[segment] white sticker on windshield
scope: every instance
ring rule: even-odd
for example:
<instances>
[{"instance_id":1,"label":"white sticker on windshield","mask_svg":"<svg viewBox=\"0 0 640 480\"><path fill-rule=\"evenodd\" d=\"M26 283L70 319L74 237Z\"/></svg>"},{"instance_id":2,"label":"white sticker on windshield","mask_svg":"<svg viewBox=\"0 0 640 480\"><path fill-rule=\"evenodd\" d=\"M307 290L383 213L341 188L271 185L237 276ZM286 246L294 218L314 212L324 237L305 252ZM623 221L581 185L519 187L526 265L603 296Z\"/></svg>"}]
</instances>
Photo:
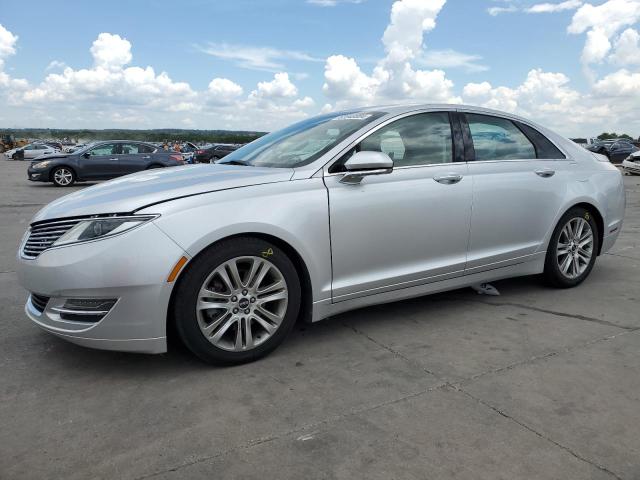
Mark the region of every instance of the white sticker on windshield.
<instances>
[{"instance_id":1,"label":"white sticker on windshield","mask_svg":"<svg viewBox=\"0 0 640 480\"><path fill-rule=\"evenodd\" d=\"M341 115L333 118L332 120L364 120L371 117L372 115L371 113L359 112L358 113L354 113Z\"/></svg>"}]
</instances>

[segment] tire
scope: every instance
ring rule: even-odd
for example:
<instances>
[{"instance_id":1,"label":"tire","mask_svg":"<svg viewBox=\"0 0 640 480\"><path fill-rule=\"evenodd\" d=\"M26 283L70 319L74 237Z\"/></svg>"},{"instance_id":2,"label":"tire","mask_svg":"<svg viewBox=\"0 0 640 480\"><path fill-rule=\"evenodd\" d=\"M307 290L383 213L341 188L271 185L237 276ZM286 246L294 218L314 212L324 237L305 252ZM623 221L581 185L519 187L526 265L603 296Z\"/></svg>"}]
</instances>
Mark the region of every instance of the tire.
<instances>
[{"instance_id":1,"label":"tire","mask_svg":"<svg viewBox=\"0 0 640 480\"><path fill-rule=\"evenodd\" d=\"M76 180L76 176L73 170L66 166L62 166L54 169L51 174L51 179L54 185L58 187L66 187L70 186L74 184Z\"/></svg>"},{"instance_id":2,"label":"tire","mask_svg":"<svg viewBox=\"0 0 640 480\"><path fill-rule=\"evenodd\" d=\"M214 156L210 158L208 163L213 164L217 162L220 158L216 156Z\"/></svg>"},{"instance_id":3,"label":"tire","mask_svg":"<svg viewBox=\"0 0 640 480\"><path fill-rule=\"evenodd\" d=\"M590 211L580 207L574 207L562 216L553 233L548 248L545 263L544 276L547 283L556 288L568 288L576 286L583 282L590 273L595 263L599 246L599 236L598 227Z\"/></svg>"},{"instance_id":4,"label":"tire","mask_svg":"<svg viewBox=\"0 0 640 480\"><path fill-rule=\"evenodd\" d=\"M270 353L284 340L297 320L300 308L301 296L300 282L294 265L284 252L269 242L251 237L241 237L223 241L205 251L194 260L181 277L176 288L173 304L173 316L178 336L190 351L206 362L217 364L238 364L253 361ZM235 263L239 275L234 277L232 267ZM226 280L222 277L221 272L226 272ZM264 302L267 297L276 299Z\"/></svg>"}]
</instances>

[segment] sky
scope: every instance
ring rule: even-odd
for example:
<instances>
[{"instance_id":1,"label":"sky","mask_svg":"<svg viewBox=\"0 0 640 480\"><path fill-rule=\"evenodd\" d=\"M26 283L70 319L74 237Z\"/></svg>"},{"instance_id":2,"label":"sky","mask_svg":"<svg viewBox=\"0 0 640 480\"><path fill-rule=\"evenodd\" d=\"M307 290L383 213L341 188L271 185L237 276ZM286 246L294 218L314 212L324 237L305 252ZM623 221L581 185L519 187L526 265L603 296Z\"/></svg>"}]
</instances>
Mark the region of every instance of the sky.
<instances>
[{"instance_id":1,"label":"sky","mask_svg":"<svg viewBox=\"0 0 640 480\"><path fill-rule=\"evenodd\" d=\"M640 136L640 0L394 0L155 0L93 2L81 1L2 0L0 15L0 127L81 128L169 128L236 129L270 131L309 116L351 107L403 103L465 103L519 114L568 136L593 136L609 130Z\"/></svg>"}]
</instances>

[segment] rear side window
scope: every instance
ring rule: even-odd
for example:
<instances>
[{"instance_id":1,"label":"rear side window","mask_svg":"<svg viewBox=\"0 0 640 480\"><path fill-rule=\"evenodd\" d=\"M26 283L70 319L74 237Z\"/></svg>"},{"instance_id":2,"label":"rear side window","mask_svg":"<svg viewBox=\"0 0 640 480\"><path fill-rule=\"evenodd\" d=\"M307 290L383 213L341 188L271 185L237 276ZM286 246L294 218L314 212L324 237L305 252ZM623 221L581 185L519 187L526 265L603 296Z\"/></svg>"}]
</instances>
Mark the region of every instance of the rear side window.
<instances>
[{"instance_id":1,"label":"rear side window","mask_svg":"<svg viewBox=\"0 0 640 480\"><path fill-rule=\"evenodd\" d=\"M517 125L534 144L535 146L538 159L565 159L566 157L551 141L537 130L523 123L517 122Z\"/></svg>"},{"instance_id":2,"label":"rear side window","mask_svg":"<svg viewBox=\"0 0 640 480\"><path fill-rule=\"evenodd\" d=\"M476 161L493 160L536 159L536 150L532 143L512 121L503 118L467 113L466 116L474 145Z\"/></svg>"}]
</instances>

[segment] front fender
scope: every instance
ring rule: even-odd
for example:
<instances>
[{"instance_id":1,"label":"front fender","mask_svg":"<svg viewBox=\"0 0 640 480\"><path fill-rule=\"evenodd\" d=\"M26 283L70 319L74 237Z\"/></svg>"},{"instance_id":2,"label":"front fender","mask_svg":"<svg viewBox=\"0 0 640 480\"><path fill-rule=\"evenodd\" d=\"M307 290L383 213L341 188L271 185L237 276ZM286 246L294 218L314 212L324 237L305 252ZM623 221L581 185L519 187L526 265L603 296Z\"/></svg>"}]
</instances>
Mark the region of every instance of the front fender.
<instances>
[{"instance_id":1,"label":"front fender","mask_svg":"<svg viewBox=\"0 0 640 480\"><path fill-rule=\"evenodd\" d=\"M212 244L227 237L243 234L259 233L273 236L287 243L295 249L305 263L311 280L313 302L330 299L331 291L331 261L328 205L327 192L321 178L277 183L231 189L179 199L146 208L137 213L152 212L162 214L154 223L193 257Z\"/></svg>"}]
</instances>

